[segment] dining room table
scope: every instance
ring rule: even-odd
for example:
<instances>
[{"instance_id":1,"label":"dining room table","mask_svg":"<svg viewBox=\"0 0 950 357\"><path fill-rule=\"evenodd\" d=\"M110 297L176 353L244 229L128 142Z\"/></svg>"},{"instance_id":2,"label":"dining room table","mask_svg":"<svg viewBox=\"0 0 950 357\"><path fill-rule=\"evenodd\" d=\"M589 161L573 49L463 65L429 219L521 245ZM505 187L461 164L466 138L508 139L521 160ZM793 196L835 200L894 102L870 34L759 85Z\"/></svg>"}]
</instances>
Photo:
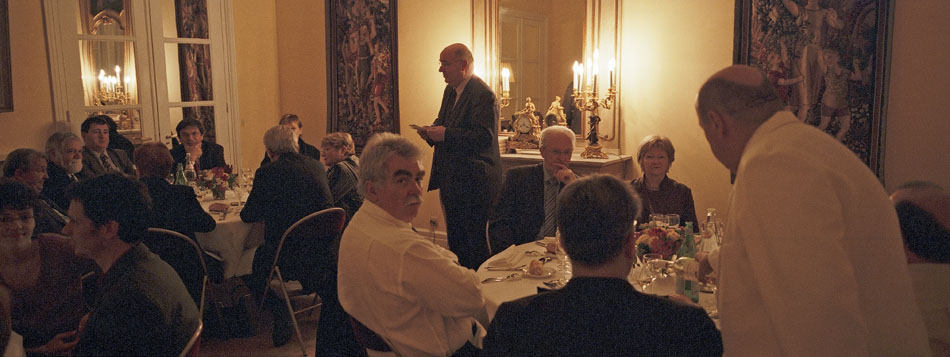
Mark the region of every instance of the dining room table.
<instances>
[{"instance_id":1,"label":"dining room table","mask_svg":"<svg viewBox=\"0 0 950 357\"><path fill-rule=\"evenodd\" d=\"M567 255L548 252L546 247L556 238L548 237L543 239L517 245L513 245L486 260L479 268L476 273L482 284L482 292L485 302L485 309L489 319L493 318L499 306L503 303L549 290L555 290L564 286L572 276L572 265ZM644 290L633 280L634 268L633 266L627 280L639 291L659 296L667 296L676 292L675 278L671 276L657 278ZM718 327L719 322L713 293L704 292L700 294L700 305L711 315ZM543 261L541 274L528 274L526 270L533 260Z\"/></svg>"},{"instance_id":2,"label":"dining room table","mask_svg":"<svg viewBox=\"0 0 950 357\"><path fill-rule=\"evenodd\" d=\"M203 209L211 215L216 221L216 228L210 232L197 232L196 237L202 248L219 256L222 260L224 278L228 278L250 274L252 269L253 257L257 248L263 241L263 227L256 224L246 223L241 220L240 213L243 206L237 196L232 191L228 191L224 200L214 200L210 194L200 195L199 199ZM227 212L212 211L211 206L215 203L221 203L227 207Z\"/></svg>"}]
</instances>

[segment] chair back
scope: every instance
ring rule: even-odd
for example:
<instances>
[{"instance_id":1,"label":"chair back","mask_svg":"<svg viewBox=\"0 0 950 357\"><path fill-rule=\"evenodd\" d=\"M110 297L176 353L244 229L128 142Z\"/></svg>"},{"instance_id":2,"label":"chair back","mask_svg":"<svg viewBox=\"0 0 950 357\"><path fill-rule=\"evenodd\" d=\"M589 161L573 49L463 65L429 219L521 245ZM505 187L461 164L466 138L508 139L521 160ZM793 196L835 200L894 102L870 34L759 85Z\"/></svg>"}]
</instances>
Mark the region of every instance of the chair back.
<instances>
[{"instance_id":1,"label":"chair back","mask_svg":"<svg viewBox=\"0 0 950 357\"><path fill-rule=\"evenodd\" d=\"M285 280L300 280L301 275L313 274L334 268L338 252L339 238L342 232L346 214L342 208L333 207L322 210L303 217L288 228L282 236L274 260L273 266L279 266Z\"/></svg>"},{"instance_id":2,"label":"chair back","mask_svg":"<svg viewBox=\"0 0 950 357\"><path fill-rule=\"evenodd\" d=\"M167 263L177 272L199 309L199 316L203 316L206 290L208 285L208 273L201 248L192 240L181 233L161 228L148 228L148 233L143 241L149 249Z\"/></svg>"},{"instance_id":3,"label":"chair back","mask_svg":"<svg viewBox=\"0 0 950 357\"><path fill-rule=\"evenodd\" d=\"M203 329L203 323L199 318L198 325L195 331L186 344L179 355L179 357L184 357L188 356L193 357L197 357L198 355L200 343L200 337L202 333Z\"/></svg>"}]
</instances>

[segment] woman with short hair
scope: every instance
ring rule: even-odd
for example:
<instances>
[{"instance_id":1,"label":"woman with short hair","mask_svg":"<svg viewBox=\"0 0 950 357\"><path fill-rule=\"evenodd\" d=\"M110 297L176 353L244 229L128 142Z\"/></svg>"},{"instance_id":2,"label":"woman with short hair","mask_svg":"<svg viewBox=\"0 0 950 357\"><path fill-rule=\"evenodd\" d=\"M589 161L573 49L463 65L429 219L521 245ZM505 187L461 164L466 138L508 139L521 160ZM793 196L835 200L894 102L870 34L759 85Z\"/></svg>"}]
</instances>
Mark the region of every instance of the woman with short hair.
<instances>
[{"instance_id":1,"label":"woman with short hair","mask_svg":"<svg viewBox=\"0 0 950 357\"><path fill-rule=\"evenodd\" d=\"M687 222L693 222L695 231L698 227L694 203L690 188L668 177L668 173L675 156L675 150L670 139L664 136L652 135L644 138L639 145L637 159L643 173L642 177L632 181L631 184L641 198L643 209L638 220L640 224L649 222L649 216L654 213L663 214L678 214L683 225Z\"/></svg>"},{"instance_id":2,"label":"woman with short hair","mask_svg":"<svg viewBox=\"0 0 950 357\"><path fill-rule=\"evenodd\" d=\"M350 133L336 132L327 135L321 142L321 160L327 168L328 181L333 200L333 205L344 209L347 215L346 222L350 220L362 204L364 198L358 189L359 174L358 159L355 154L355 147Z\"/></svg>"}]
</instances>

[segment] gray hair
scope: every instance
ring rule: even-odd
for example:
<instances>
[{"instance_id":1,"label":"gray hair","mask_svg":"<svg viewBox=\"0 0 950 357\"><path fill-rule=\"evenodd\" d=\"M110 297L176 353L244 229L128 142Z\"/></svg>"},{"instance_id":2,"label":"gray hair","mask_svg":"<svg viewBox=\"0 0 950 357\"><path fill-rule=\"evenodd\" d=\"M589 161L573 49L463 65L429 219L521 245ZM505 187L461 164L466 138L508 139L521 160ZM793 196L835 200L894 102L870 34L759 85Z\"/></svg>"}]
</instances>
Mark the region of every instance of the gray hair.
<instances>
[{"instance_id":1,"label":"gray hair","mask_svg":"<svg viewBox=\"0 0 950 357\"><path fill-rule=\"evenodd\" d=\"M4 162L3 169L3 177L8 178L13 177L18 169L25 170L29 170L36 159L46 159L45 155L36 150L28 148L21 148L13 151L8 154Z\"/></svg>"},{"instance_id":2,"label":"gray hair","mask_svg":"<svg viewBox=\"0 0 950 357\"><path fill-rule=\"evenodd\" d=\"M52 157L48 158L50 159L58 160L62 156L65 144L71 140L83 140L78 136L70 132L56 132L51 135L47 140L45 146L46 154L52 156L53 153L58 156L60 156L56 158Z\"/></svg>"},{"instance_id":3,"label":"gray hair","mask_svg":"<svg viewBox=\"0 0 950 357\"><path fill-rule=\"evenodd\" d=\"M266 131L263 138L264 144L266 148L275 154L294 153L299 152L299 144L295 133L290 128L280 125L271 128Z\"/></svg>"},{"instance_id":4,"label":"gray hair","mask_svg":"<svg viewBox=\"0 0 950 357\"><path fill-rule=\"evenodd\" d=\"M564 248L572 260L588 266L598 266L608 262L622 252L626 237L633 233L635 221L641 210L641 201L630 185L613 176L601 174L597 174L582 178L565 187L559 195L557 219Z\"/></svg>"},{"instance_id":5,"label":"gray hair","mask_svg":"<svg viewBox=\"0 0 950 357\"><path fill-rule=\"evenodd\" d=\"M571 145L571 149L574 150L575 140L575 133L569 128L565 126L557 125L553 125L548 127L541 131L539 145L543 148L545 147L545 143L548 137L553 134L560 134L570 139Z\"/></svg>"},{"instance_id":6,"label":"gray hair","mask_svg":"<svg viewBox=\"0 0 950 357\"><path fill-rule=\"evenodd\" d=\"M363 150L360 160L360 166L359 187L360 193L365 194L365 184L367 181L376 182L382 181L386 179L387 171L386 163L390 157L394 154L407 159L418 160L421 155L420 149L407 138L391 133L378 133L371 138Z\"/></svg>"},{"instance_id":7,"label":"gray hair","mask_svg":"<svg viewBox=\"0 0 950 357\"><path fill-rule=\"evenodd\" d=\"M455 56L455 60L463 60L467 63L465 73L471 74L474 69L474 57L470 49L465 45L461 43L455 43L446 47L449 48L453 48L452 54Z\"/></svg>"},{"instance_id":8,"label":"gray hair","mask_svg":"<svg viewBox=\"0 0 950 357\"><path fill-rule=\"evenodd\" d=\"M711 110L718 110L747 124L761 124L785 106L779 97L775 88L763 71L757 70L761 76L761 82L755 86L746 85L724 78L713 78L709 80L701 87L697 98L696 109L703 123L707 121L706 114Z\"/></svg>"}]
</instances>

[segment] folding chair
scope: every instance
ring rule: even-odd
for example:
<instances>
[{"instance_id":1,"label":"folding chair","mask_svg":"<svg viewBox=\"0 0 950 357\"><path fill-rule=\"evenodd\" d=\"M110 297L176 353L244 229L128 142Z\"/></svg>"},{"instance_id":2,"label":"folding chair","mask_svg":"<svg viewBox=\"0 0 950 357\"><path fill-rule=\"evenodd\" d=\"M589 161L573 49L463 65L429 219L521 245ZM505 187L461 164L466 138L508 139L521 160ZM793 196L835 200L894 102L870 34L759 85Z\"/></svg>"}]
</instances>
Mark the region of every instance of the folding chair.
<instances>
[{"instance_id":1,"label":"folding chair","mask_svg":"<svg viewBox=\"0 0 950 357\"><path fill-rule=\"evenodd\" d=\"M196 357L198 356L200 341L200 337L203 330L203 323L199 318L198 325L195 331L179 355L179 357L184 357L188 356L192 357Z\"/></svg>"},{"instance_id":2,"label":"folding chair","mask_svg":"<svg viewBox=\"0 0 950 357\"><path fill-rule=\"evenodd\" d=\"M366 350L368 356L372 357L377 356L396 356L396 354L384 339L359 321L351 316L349 316L349 321L358 344Z\"/></svg>"},{"instance_id":3,"label":"folding chair","mask_svg":"<svg viewBox=\"0 0 950 357\"><path fill-rule=\"evenodd\" d=\"M296 311L291 302L291 296L308 295L312 292L305 292L303 288L299 289L288 290L287 282L298 276L319 273L315 271L306 271L319 269L314 262L322 259L327 261L328 255L336 255L333 249L334 243L341 234L346 215L344 209L333 207L316 212L302 218L288 228L282 236L267 279L259 310L262 311L267 292L272 288L279 288L292 322L296 339L304 355L306 353L296 316L301 313L311 311L321 305L316 303L316 293L310 306ZM294 257L306 257L307 262L295 261ZM281 260L282 256L290 256L290 259ZM303 263L311 263L311 266L302 266ZM284 252L289 246L293 251ZM271 283L276 273L275 283Z\"/></svg>"},{"instance_id":4,"label":"folding chair","mask_svg":"<svg viewBox=\"0 0 950 357\"><path fill-rule=\"evenodd\" d=\"M183 281L198 306L199 316L203 319L206 298L206 294L213 294L212 290L208 289L209 285L208 273L201 248L190 238L178 232L160 228L148 228L148 234L144 241L151 251L169 263ZM191 277L199 267L200 285L194 286L197 281L184 281L186 277ZM219 307L215 302L214 307L219 321L223 321L222 314ZM213 295L211 301L217 301Z\"/></svg>"}]
</instances>

